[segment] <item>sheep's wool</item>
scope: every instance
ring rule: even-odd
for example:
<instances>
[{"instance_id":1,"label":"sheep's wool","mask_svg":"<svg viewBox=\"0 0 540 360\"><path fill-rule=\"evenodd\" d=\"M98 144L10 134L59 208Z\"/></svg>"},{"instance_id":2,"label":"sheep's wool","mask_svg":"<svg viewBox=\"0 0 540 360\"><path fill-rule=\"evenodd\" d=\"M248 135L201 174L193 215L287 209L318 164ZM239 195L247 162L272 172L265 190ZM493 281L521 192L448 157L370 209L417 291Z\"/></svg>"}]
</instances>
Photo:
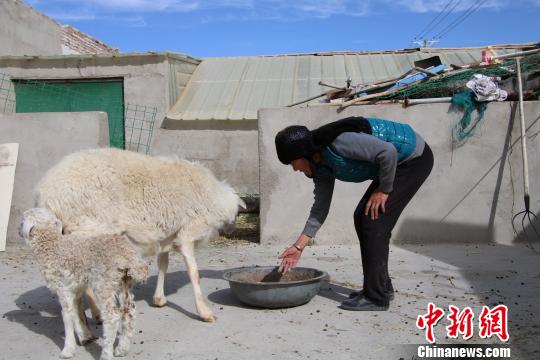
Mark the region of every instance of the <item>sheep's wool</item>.
<instances>
[{"instance_id":1,"label":"sheep's wool","mask_svg":"<svg viewBox=\"0 0 540 360\"><path fill-rule=\"evenodd\" d=\"M175 234L187 241L205 240L216 233L219 228L227 223L233 223L241 201L230 186L217 180L213 174L204 166L184 160L162 157L152 157L128 151L108 148L82 151L68 156L55 166L51 168L38 185L36 191L38 206L50 208L64 224L64 232L89 232L94 234L98 231L107 233L125 229L148 253L170 250L161 248L156 244Z\"/></svg>"}]
</instances>

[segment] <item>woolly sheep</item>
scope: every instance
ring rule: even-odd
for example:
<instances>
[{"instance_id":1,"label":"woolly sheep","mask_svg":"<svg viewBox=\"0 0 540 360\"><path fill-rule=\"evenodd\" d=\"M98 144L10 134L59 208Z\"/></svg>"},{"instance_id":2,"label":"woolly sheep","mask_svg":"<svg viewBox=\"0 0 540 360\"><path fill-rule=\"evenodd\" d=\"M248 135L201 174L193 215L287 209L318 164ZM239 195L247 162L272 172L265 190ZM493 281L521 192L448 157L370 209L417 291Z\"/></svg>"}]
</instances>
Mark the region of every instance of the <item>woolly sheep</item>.
<instances>
[{"instance_id":1,"label":"woolly sheep","mask_svg":"<svg viewBox=\"0 0 540 360\"><path fill-rule=\"evenodd\" d=\"M215 320L215 316L204 301L200 286L199 275L194 255L194 242L207 240L216 235L219 229L232 230L239 207L246 207L243 202L229 185L220 181L205 167L199 164L175 158L149 156L119 149L107 148L81 151L67 156L47 173L37 186L37 206L51 209L65 226L64 232L96 234L121 229L126 230L146 255L158 255L158 278L153 301L158 308L168 303L164 294L164 280L168 265L169 251L180 251L183 255L194 292L196 308L202 320L210 322Z\"/></svg>"},{"instance_id":2,"label":"woolly sheep","mask_svg":"<svg viewBox=\"0 0 540 360\"><path fill-rule=\"evenodd\" d=\"M85 290L92 289L103 319L103 348L101 356L102 360L112 359L113 347L118 330L120 332L118 344L114 352L114 356L125 356L128 352L134 327L135 307L130 289L134 281L141 282L146 280L148 273L148 267L127 238L123 235L103 235L91 238L81 237L77 235L62 235L62 223L48 209L34 208L24 212L20 233L35 254L43 275L49 288L57 293L62 309L62 315L65 331L65 344L60 356L64 358L70 358L74 356L76 346L75 337L76 333L80 343L84 344L95 339L87 326L81 299Z\"/></svg>"}]
</instances>

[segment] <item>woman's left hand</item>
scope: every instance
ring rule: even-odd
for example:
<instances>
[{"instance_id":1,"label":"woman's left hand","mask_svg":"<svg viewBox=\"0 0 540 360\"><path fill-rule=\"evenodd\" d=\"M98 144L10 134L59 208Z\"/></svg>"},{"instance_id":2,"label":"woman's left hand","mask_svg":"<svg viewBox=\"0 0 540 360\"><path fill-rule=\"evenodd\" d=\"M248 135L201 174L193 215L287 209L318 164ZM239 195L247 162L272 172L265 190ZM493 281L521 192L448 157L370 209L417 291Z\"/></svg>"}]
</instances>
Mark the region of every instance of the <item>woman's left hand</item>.
<instances>
[{"instance_id":1,"label":"woman's left hand","mask_svg":"<svg viewBox=\"0 0 540 360\"><path fill-rule=\"evenodd\" d=\"M365 212L366 217L369 215L372 220L378 219L379 211L380 207L381 212L385 214L385 205L389 195L386 193L376 190L370 196L366 205Z\"/></svg>"},{"instance_id":2,"label":"woman's left hand","mask_svg":"<svg viewBox=\"0 0 540 360\"><path fill-rule=\"evenodd\" d=\"M278 258L283 260L282 261L278 270L280 272L286 273L294 268L300 259L302 252L295 247L293 246L294 247L290 247L283 252Z\"/></svg>"}]
</instances>

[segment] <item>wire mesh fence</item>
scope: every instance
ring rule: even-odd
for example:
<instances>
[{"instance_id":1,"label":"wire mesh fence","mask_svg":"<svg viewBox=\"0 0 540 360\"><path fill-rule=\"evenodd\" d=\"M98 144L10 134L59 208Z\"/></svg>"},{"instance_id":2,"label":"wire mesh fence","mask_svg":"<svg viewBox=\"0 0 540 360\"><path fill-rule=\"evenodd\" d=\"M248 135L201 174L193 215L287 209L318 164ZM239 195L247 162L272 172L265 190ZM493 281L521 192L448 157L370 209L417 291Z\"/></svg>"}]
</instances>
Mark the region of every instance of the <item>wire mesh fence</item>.
<instances>
[{"instance_id":1,"label":"wire mesh fence","mask_svg":"<svg viewBox=\"0 0 540 360\"><path fill-rule=\"evenodd\" d=\"M153 129L157 112L157 107L153 107L137 105L126 104L125 109L125 127L126 149L138 152L148 153L150 149L151 141L153 133Z\"/></svg>"},{"instance_id":2,"label":"wire mesh fence","mask_svg":"<svg viewBox=\"0 0 540 360\"><path fill-rule=\"evenodd\" d=\"M3 73L0 73L0 112L5 113L13 113L15 110L15 92L13 84L9 76Z\"/></svg>"},{"instance_id":3,"label":"wire mesh fence","mask_svg":"<svg viewBox=\"0 0 540 360\"><path fill-rule=\"evenodd\" d=\"M100 111L106 112L108 116L109 134L110 145L116 147L135 151L149 153L157 111L158 107L124 103L123 92L123 83L121 79L98 79L93 81L67 80L13 80L6 74L0 73L0 110L4 113Z\"/></svg>"}]
</instances>

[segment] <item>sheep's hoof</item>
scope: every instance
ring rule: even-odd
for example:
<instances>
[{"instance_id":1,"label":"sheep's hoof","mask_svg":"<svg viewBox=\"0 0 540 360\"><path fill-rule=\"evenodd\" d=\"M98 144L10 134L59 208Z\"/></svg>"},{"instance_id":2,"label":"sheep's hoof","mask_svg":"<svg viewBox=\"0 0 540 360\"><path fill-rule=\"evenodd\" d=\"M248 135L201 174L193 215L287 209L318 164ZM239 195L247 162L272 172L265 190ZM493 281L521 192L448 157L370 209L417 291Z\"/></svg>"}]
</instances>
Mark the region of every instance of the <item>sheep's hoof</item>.
<instances>
[{"instance_id":1,"label":"sheep's hoof","mask_svg":"<svg viewBox=\"0 0 540 360\"><path fill-rule=\"evenodd\" d=\"M164 307L167 303L167 299L164 297L154 297L153 299L153 303L155 307Z\"/></svg>"},{"instance_id":2,"label":"sheep's hoof","mask_svg":"<svg viewBox=\"0 0 540 360\"><path fill-rule=\"evenodd\" d=\"M60 356L60 358L64 359L68 359L73 357L75 353L75 350L70 348L68 349L64 348L61 353Z\"/></svg>"},{"instance_id":3,"label":"sheep's hoof","mask_svg":"<svg viewBox=\"0 0 540 360\"><path fill-rule=\"evenodd\" d=\"M98 337L92 335L88 337L80 340L81 345L83 345L83 346L91 343L98 339Z\"/></svg>"},{"instance_id":4,"label":"sheep's hoof","mask_svg":"<svg viewBox=\"0 0 540 360\"><path fill-rule=\"evenodd\" d=\"M119 346L117 346L114 351L114 356L117 357L124 357L128 355L129 350L130 349Z\"/></svg>"},{"instance_id":5,"label":"sheep's hoof","mask_svg":"<svg viewBox=\"0 0 540 360\"><path fill-rule=\"evenodd\" d=\"M200 315L201 319L205 322L214 322L218 319L217 318L214 314L211 314L207 315Z\"/></svg>"}]
</instances>

